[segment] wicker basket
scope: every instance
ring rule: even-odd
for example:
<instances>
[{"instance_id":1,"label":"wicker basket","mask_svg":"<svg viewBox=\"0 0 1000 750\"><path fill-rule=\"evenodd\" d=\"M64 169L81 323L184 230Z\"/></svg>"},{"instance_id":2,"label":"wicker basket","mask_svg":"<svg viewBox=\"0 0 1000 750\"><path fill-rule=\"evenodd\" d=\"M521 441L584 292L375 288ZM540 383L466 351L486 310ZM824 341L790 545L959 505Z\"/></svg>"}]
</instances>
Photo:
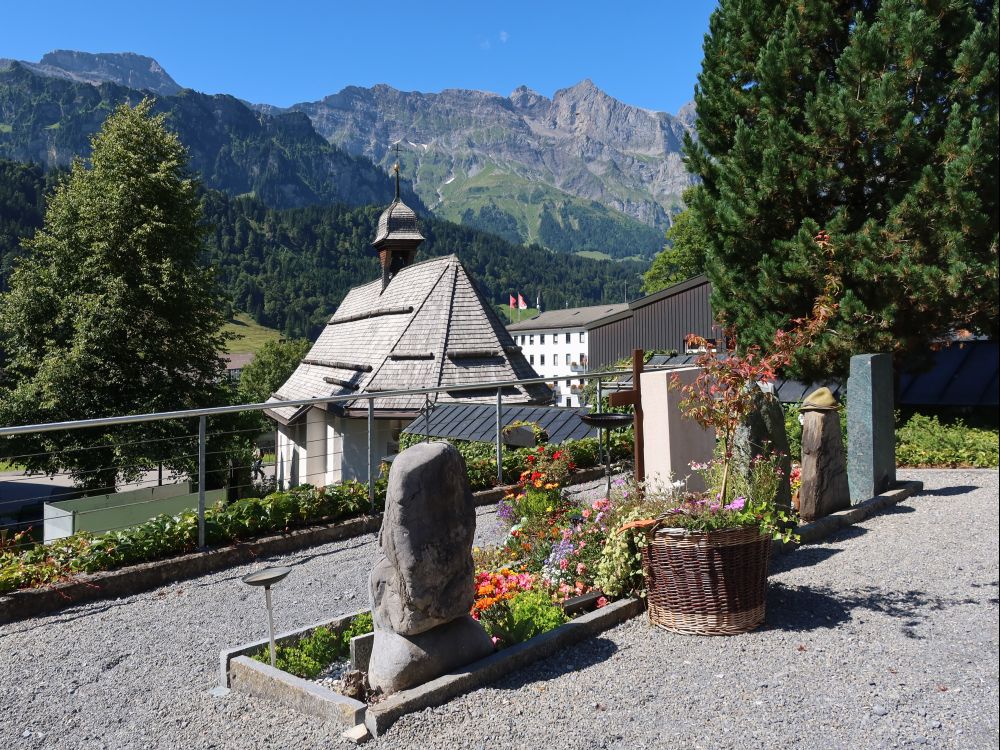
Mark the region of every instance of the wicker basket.
<instances>
[{"instance_id":1,"label":"wicker basket","mask_svg":"<svg viewBox=\"0 0 1000 750\"><path fill-rule=\"evenodd\" d=\"M772 538L761 534L757 528L740 528L706 532L692 532L682 529L667 528L655 531L642 551L643 567L647 583L649 619L652 623L675 633L698 635L732 635L751 631L762 623L765 615L766 583Z\"/></svg>"}]
</instances>

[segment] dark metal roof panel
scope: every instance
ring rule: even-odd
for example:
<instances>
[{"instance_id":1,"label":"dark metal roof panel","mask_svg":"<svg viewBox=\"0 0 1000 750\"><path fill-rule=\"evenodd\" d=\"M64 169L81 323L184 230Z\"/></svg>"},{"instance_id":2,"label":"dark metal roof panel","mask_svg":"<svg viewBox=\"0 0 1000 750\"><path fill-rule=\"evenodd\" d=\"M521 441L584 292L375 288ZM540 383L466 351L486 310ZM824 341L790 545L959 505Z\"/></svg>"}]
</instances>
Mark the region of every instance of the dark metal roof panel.
<instances>
[{"instance_id":1,"label":"dark metal roof panel","mask_svg":"<svg viewBox=\"0 0 1000 750\"><path fill-rule=\"evenodd\" d=\"M414 434L491 443L495 440L496 420L496 405L481 404L437 403L433 408L427 421L421 416L413 420L403 431L408 434ZM580 420L580 416L590 412L589 407L537 407L516 405L502 407L502 424L506 426L517 421L528 421L537 423L548 433L550 443L560 443L570 439L579 439L585 437L597 437L599 431L586 425Z\"/></svg>"}]
</instances>

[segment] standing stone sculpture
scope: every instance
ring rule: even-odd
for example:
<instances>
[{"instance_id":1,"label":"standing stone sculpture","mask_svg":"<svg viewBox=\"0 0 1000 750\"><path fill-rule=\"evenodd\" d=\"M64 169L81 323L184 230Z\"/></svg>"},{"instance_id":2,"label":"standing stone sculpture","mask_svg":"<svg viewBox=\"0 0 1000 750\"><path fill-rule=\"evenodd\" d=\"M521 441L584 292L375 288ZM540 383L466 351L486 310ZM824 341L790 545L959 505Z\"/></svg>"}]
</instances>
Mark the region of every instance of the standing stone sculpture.
<instances>
[{"instance_id":1,"label":"standing stone sculpture","mask_svg":"<svg viewBox=\"0 0 1000 750\"><path fill-rule=\"evenodd\" d=\"M850 494L843 445L840 419L836 401L829 389L824 387L807 396L802 405L802 450L801 483L799 494L799 513L802 520L810 521L850 506Z\"/></svg>"},{"instance_id":2,"label":"standing stone sculpture","mask_svg":"<svg viewBox=\"0 0 1000 750\"><path fill-rule=\"evenodd\" d=\"M852 503L857 504L889 489L896 480L893 368L891 354L864 354L851 356L847 392L848 448L849 484Z\"/></svg>"},{"instance_id":3,"label":"standing stone sculpture","mask_svg":"<svg viewBox=\"0 0 1000 750\"><path fill-rule=\"evenodd\" d=\"M441 441L413 446L397 456L390 472L384 516L379 538L381 553L370 575L370 591L374 628L374 641L368 676L371 687L389 694L422 683L492 653L494 645L486 632L469 614L474 600L474 565L471 553L476 517L464 460L454 447Z\"/></svg>"},{"instance_id":4,"label":"standing stone sculpture","mask_svg":"<svg viewBox=\"0 0 1000 750\"><path fill-rule=\"evenodd\" d=\"M754 393L753 409L737 429L733 444L733 469L746 477L750 474L752 459L757 455L767 456L776 454L779 456L778 465L782 472L781 478L774 500L777 505L790 510L791 506L791 493L790 482L791 466L790 449L784 421L784 413L778 399L773 393L757 388Z\"/></svg>"}]
</instances>

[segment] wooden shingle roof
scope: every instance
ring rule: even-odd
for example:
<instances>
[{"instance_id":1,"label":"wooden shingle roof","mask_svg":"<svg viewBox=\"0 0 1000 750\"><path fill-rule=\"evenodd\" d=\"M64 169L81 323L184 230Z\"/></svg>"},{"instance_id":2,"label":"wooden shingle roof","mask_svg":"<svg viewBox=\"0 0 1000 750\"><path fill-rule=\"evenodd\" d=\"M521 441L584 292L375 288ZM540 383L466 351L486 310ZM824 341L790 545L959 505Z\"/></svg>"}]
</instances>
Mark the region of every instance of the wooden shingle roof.
<instances>
[{"instance_id":1,"label":"wooden shingle roof","mask_svg":"<svg viewBox=\"0 0 1000 750\"><path fill-rule=\"evenodd\" d=\"M458 257L451 255L410 265L397 273L384 289L379 279L351 290L292 376L277 391L271 402L363 393L538 377L492 308L479 293ZM375 399L375 410L416 413L424 404L424 395ZM504 393L504 403L548 403L552 392L543 385L519 387L517 393ZM430 401L494 401L495 393L453 391L430 396ZM285 424L302 416L306 409L276 406L268 413ZM334 406L339 409L367 409L366 400L356 399Z\"/></svg>"}]
</instances>

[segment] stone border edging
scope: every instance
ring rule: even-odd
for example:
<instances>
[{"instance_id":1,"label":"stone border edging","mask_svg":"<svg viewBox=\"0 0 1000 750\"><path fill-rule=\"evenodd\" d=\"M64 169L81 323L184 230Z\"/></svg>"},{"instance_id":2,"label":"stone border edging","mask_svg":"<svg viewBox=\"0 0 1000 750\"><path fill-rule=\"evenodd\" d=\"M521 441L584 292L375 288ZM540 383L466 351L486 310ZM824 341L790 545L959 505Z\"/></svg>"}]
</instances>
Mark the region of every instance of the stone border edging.
<instances>
[{"instance_id":1,"label":"stone border edging","mask_svg":"<svg viewBox=\"0 0 1000 750\"><path fill-rule=\"evenodd\" d=\"M898 504L907 498L922 491L924 482L918 481L897 482L893 488L842 511L838 511L797 527L796 532L801 538L800 542L779 543L773 544L773 553L780 554L791 551L801 545L818 542L840 529L859 522L890 506Z\"/></svg>"},{"instance_id":2,"label":"stone border edging","mask_svg":"<svg viewBox=\"0 0 1000 750\"><path fill-rule=\"evenodd\" d=\"M389 695L384 701L368 706L365 716L365 724L374 737L382 734L403 715L426 708L440 705L457 696L480 688L516 670L552 654L558 650L609 629L643 612L645 608L643 600L633 598L620 600L581 616L545 633L497 652L461 669L446 674L420 686Z\"/></svg>"},{"instance_id":3,"label":"stone border edging","mask_svg":"<svg viewBox=\"0 0 1000 750\"><path fill-rule=\"evenodd\" d=\"M250 658L248 654L268 645L265 639L220 652L220 685L268 699L312 716L337 722L349 728L363 722L374 736L384 733L400 716L429 707L440 705L457 696L478 689L561 649L602 632L642 613L645 607L643 600L631 598L617 601L582 615L550 631L492 654L465 667L453 671L420 686L391 695L379 703L368 705L340 695L317 684L297 677ZM321 625L337 629L343 627L360 612L334 618L275 636L278 643L297 640Z\"/></svg>"},{"instance_id":4,"label":"stone border edging","mask_svg":"<svg viewBox=\"0 0 1000 750\"><path fill-rule=\"evenodd\" d=\"M232 545L90 574L85 574L41 588L20 589L0 597L0 625L54 612L73 605L96 600L134 595L166 584L191 578L253 561L259 557L285 553L378 531L382 521L380 516L359 516L342 522L315 525ZM515 484L473 493L476 507L497 503ZM591 481L604 475L604 467L593 467L573 474L571 486Z\"/></svg>"}]
</instances>

